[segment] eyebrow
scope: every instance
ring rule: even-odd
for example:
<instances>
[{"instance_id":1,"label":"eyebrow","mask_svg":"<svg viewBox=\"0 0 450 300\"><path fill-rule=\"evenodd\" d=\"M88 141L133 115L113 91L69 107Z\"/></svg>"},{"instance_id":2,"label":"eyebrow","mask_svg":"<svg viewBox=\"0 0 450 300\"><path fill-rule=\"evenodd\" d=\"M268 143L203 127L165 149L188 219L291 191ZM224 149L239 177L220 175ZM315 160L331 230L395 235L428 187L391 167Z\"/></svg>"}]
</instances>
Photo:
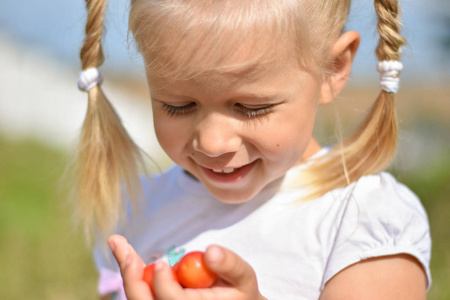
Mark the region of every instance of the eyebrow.
<instances>
[{"instance_id":1,"label":"eyebrow","mask_svg":"<svg viewBox=\"0 0 450 300\"><path fill-rule=\"evenodd\" d=\"M254 100L254 99L272 102L277 102L287 98L288 95L284 93L285 94L273 93L243 93L236 97L232 97L232 99L246 100L246 99L250 100Z\"/></svg>"}]
</instances>

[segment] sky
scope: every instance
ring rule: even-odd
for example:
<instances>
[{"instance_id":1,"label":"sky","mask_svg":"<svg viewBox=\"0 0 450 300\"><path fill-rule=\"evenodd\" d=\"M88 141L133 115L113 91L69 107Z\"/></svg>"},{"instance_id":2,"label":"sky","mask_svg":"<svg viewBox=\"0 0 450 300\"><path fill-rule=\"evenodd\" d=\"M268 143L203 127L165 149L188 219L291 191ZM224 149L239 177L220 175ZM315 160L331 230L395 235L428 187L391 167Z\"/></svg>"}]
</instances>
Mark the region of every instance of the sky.
<instances>
[{"instance_id":1,"label":"sky","mask_svg":"<svg viewBox=\"0 0 450 300\"><path fill-rule=\"evenodd\" d=\"M75 68L79 67L78 53L82 42L86 12L84 1L67 0L63 1L47 0L23 0L19 1L9 0L0 0L0 35L6 35L20 44L25 51L39 51L47 54L64 64ZM402 4L404 29L403 33L410 44L404 49L403 61L405 66L402 76L429 83L450 80L450 53L444 51L440 44L444 35L450 31L449 23L443 22L442 15L450 16L448 0L403 0ZM106 18L107 33L104 40L106 57L105 68L113 72L120 72L124 74L143 74L141 62L135 50L127 48L127 13L129 1L121 0L109 0ZM360 32L362 39L360 49L357 55L352 76L357 82L359 78L369 79L376 78L378 75L375 70L376 61L374 53L376 42L376 18L371 0L357 0L352 2L352 8L347 29Z\"/></svg>"}]
</instances>

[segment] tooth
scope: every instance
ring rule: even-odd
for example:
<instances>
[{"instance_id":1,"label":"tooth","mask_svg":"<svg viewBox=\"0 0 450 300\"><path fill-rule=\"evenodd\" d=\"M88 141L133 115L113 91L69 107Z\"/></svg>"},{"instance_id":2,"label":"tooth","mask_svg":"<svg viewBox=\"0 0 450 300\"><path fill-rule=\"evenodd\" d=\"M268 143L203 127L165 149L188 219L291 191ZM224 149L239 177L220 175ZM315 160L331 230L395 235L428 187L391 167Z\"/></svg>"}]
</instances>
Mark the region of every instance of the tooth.
<instances>
[{"instance_id":1,"label":"tooth","mask_svg":"<svg viewBox=\"0 0 450 300\"><path fill-rule=\"evenodd\" d=\"M229 174L235 171L235 169L234 168L230 168L228 169L213 169L212 168L213 172L223 174Z\"/></svg>"}]
</instances>

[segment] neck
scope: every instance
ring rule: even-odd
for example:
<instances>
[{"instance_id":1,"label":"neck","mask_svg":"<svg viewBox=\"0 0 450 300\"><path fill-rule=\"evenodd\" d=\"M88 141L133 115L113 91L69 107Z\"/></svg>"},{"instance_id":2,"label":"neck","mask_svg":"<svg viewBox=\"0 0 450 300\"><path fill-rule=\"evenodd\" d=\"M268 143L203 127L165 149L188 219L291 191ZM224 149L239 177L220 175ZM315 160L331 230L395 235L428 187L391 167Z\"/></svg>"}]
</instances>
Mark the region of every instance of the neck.
<instances>
[{"instance_id":1,"label":"neck","mask_svg":"<svg viewBox=\"0 0 450 300\"><path fill-rule=\"evenodd\" d=\"M321 150L322 147L320 145L315 138L311 138L311 139L302 157L298 163L297 164L303 163L304 162L311 157Z\"/></svg>"}]
</instances>

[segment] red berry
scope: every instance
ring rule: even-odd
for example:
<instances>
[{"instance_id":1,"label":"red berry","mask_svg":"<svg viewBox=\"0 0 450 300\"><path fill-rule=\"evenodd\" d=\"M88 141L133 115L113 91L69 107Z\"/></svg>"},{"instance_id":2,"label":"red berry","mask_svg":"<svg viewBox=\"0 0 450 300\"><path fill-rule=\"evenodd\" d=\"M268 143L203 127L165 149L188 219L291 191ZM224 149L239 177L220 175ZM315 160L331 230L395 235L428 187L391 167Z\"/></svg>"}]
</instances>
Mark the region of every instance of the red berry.
<instances>
[{"instance_id":1,"label":"red berry","mask_svg":"<svg viewBox=\"0 0 450 300\"><path fill-rule=\"evenodd\" d=\"M153 281L155 269L155 263L152 263L144 268L144 272L143 279L149 286L153 295L155 295L154 290Z\"/></svg>"},{"instance_id":2,"label":"red berry","mask_svg":"<svg viewBox=\"0 0 450 300\"><path fill-rule=\"evenodd\" d=\"M147 283L150 288L153 295L155 295L153 280L154 282L155 265L157 264L153 263L149 265L147 265L144 269L143 280ZM172 268L173 278L174 280L178 282L177 276L173 270Z\"/></svg>"},{"instance_id":3,"label":"red berry","mask_svg":"<svg viewBox=\"0 0 450 300\"><path fill-rule=\"evenodd\" d=\"M208 288L212 286L216 280L217 275L209 269L206 265L204 261L204 253L200 251L195 251L187 254L173 267L173 269L179 282L183 287L188 288Z\"/></svg>"}]
</instances>

